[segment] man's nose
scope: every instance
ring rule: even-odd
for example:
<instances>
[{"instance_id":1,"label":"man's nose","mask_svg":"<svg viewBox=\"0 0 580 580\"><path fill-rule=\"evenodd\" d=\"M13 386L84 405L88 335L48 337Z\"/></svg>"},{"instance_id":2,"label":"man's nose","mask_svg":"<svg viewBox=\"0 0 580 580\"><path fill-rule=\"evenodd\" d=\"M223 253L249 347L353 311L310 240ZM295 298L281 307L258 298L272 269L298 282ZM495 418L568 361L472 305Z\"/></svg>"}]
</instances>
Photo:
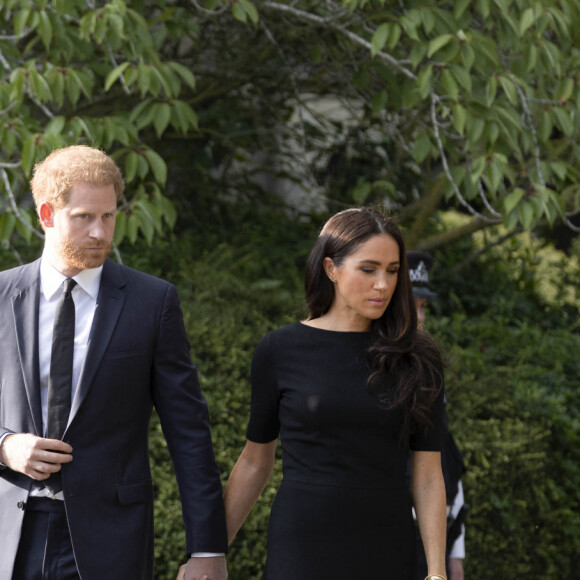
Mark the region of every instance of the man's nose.
<instances>
[{"instance_id":1,"label":"man's nose","mask_svg":"<svg viewBox=\"0 0 580 580\"><path fill-rule=\"evenodd\" d=\"M96 219L92 224L90 234L92 238L99 239L103 239L105 236L105 232L104 223L102 219Z\"/></svg>"}]
</instances>

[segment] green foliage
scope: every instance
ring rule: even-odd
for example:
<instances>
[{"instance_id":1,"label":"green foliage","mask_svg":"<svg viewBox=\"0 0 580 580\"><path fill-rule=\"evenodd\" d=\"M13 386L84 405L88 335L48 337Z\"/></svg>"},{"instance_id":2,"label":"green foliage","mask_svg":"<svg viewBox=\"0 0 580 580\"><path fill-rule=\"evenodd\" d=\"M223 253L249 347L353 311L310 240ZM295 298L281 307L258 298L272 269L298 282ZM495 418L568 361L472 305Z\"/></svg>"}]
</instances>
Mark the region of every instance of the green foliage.
<instances>
[{"instance_id":1,"label":"green foliage","mask_svg":"<svg viewBox=\"0 0 580 580\"><path fill-rule=\"evenodd\" d=\"M61 0L53 4L45 2L0 2L0 50L2 65L0 76L0 138L4 144L0 167L4 183L0 212L14 217L18 223L26 222L26 212L18 206L28 207L28 182L34 165L52 150L70 144L83 143L104 149L111 153L124 172L127 185L127 196L120 209L116 243L120 244L125 238L134 244L139 234L151 243L154 235L175 224L175 209L162 192L167 180L166 163L153 148L147 134L153 130L158 139L169 129L184 133L197 128L197 116L186 100L195 86L194 74L180 62L164 61L161 52L165 41L178 41L173 31L181 11L148 7L156 16L141 12L147 3L132 4L116 0L91 8L86 3L75 0ZM30 232L5 228L3 237L7 240L14 238L16 231L30 240Z\"/></svg>"},{"instance_id":2,"label":"green foliage","mask_svg":"<svg viewBox=\"0 0 580 580\"><path fill-rule=\"evenodd\" d=\"M580 371L577 353L580 346L580 337L561 330L546 331L537 325L516 324L502 317L469 319L458 315L431 321L429 325L447 348L452 361L447 373L448 404L451 424L468 467L463 479L467 501L471 506L467 523L466 575L476 578L482 569L493 577L510 579L523 576L546 579L572 578L578 565L580 518L580 504L577 491L580 480L578 441L580 433L580 398L577 387Z\"/></svg>"},{"instance_id":3,"label":"green foliage","mask_svg":"<svg viewBox=\"0 0 580 580\"><path fill-rule=\"evenodd\" d=\"M451 202L487 225L502 223L510 230L565 221L580 207L579 147L573 137L580 127L578 7L576 2L411 2L404 5L383 1L352 0L331 5L303 0L296 2L209 1L202 3L112 0L91 4L74 0L56 2L0 0L0 173L5 186L0 197L0 215L10 214L15 225L0 226L0 234L13 245L16 237L31 239L28 182L34 164L54 148L74 143L88 143L111 152L127 176L127 197L122 202L117 243L147 240L172 227L175 212L167 197L173 171L165 152L178 141L190 175L188 190L180 191L180 202L199 184L211 184L217 204L233 204L276 193L289 197L302 212L375 201L402 210L431 196L433 188L444 191L433 210Z\"/></svg>"}]
</instances>

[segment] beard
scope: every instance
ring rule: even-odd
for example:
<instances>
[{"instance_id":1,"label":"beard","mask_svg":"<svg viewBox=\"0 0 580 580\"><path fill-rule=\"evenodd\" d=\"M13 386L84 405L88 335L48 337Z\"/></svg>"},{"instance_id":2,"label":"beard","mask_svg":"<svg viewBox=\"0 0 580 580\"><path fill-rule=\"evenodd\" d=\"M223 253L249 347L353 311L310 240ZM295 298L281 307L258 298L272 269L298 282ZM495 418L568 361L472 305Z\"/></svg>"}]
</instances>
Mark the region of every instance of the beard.
<instances>
[{"instance_id":1,"label":"beard","mask_svg":"<svg viewBox=\"0 0 580 580\"><path fill-rule=\"evenodd\" d=\"M78 244L67 238L60 240L58 253L63 261L71 268L82 270L101 267L112 249L112 243L104 241L92 242L89 244ZM92 250L99 247L99 251Z\"/></svg>"}]
</instances>

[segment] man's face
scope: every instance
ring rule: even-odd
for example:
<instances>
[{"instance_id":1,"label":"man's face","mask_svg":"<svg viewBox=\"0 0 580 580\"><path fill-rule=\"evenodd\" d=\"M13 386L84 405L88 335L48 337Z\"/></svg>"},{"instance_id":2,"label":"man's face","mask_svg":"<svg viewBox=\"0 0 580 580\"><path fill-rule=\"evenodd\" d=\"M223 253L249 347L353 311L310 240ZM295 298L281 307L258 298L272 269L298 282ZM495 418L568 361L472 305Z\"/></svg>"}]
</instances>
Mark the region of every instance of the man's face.
<instances>
[{"instance_id":1,"label":"man's face","mask_svg":"<svg viewBox=\"0 0 580 580\"><path fill-rule=\"evenodd\" d=\"M46 232L46 247L53 266L66 276L74 276L84 269L102 266L112 247L115 226L116 206L116 197L113 184L102 185L79 182L72 187L67 205L54 211L48 203L41 204L39 213Z\"/></svg>"},{"instance_id":2,"label":"man's face","mask_svg":"<svg viewBox=\"0 0 580 580\"><path fill-rule=\"evenodd\" d=\"M425 323L426 313L426 309L428 305L428 300L424 298L414 298L417 313L418 323L419 328L423 328Z\"/></svg>"}]
</instances>

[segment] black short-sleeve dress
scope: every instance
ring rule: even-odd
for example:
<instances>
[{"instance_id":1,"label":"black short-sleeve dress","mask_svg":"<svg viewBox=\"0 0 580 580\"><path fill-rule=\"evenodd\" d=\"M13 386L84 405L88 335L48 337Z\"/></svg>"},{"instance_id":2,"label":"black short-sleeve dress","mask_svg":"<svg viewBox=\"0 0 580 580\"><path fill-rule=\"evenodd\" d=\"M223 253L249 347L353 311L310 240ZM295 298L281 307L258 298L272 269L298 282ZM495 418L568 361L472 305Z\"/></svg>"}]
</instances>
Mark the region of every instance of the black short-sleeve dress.
<instances>
[{"instance_id":1,"label":"black short-sleeve dress","mask_svg":"<svg viewBox=\"0 0 580 580\"><path fill-rule=\"evenodd\" d=\"M270 515L267 556L263 580L352 580L357 578L369 579L415 580L416 554L410 495L406 483L408 449L438 451L442 432L443 394L439 396L431 414L432 426L428 433L400 441L401 415L399 411L385 411L367 388L368 371L367 350L370 344L370 333L327 331L295 323L268 334L257 346L252 363L252 402L247 437L252 442L265 443L281 437L283 478Z\"/></svg>"}]
</instances>

